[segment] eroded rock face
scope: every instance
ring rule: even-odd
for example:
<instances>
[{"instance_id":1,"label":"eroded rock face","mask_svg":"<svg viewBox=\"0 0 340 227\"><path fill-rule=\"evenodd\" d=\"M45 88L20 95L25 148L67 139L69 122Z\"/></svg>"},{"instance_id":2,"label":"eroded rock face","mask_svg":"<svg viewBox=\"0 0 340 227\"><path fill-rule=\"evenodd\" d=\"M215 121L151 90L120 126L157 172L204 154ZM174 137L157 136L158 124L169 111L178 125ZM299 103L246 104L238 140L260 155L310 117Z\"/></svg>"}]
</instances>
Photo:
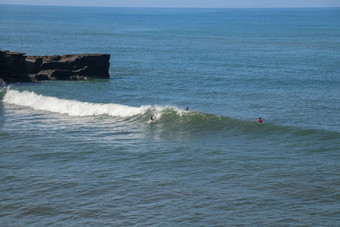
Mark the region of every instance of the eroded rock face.
<instances>
[{"instance_id":1,"label":"eroded rock face","mask_svg":"<svg viewBox=\"0 0 340 227\"><path fill-rule=\"evenodd\" d=\"M77 80L100 79L105 79L109 78L109 65L110 54L80 54L64 55L42 56L27 56L23 53L4 51L0 51L0 78L8 83L19 82L34 82L44 80Z\"/></svg>"}]
</instances>

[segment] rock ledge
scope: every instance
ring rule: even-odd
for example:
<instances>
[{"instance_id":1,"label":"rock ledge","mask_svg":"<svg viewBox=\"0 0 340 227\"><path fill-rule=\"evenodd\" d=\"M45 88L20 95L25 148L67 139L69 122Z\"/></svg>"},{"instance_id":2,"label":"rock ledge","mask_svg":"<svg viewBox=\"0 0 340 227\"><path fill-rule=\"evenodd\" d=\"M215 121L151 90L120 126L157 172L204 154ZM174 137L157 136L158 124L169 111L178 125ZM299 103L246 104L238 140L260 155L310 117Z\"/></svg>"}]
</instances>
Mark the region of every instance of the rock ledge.
<instances>
[{"instance_id":1,"label":"rock ledge","mask_svg":"<svg viewBox=\"0 0 340 227\"><path fill-rule=\"evenodd\" d=\"M0 53L0 79L8 83L21 82L35 82L43 80L78 80L101 79L109 79L109 64L110 54L80 54L64 55L42 56L25 56L25 53L12 52L1 50Z\"/></svg>"}]
</instances>

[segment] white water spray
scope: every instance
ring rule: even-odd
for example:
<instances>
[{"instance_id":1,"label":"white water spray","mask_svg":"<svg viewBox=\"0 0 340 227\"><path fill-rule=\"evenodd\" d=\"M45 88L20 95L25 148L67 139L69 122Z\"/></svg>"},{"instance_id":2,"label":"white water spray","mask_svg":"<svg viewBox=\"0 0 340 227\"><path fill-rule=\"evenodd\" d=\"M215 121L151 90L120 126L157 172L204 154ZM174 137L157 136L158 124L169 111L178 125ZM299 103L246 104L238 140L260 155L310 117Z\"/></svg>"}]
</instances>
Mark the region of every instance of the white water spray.
<instances>
[{"instance_id":1,"label":"white water spray","mask_svg":"<svg viewBox=\"0 0 340 227\"><path fill-rule=\"evenodd\" d=\"M5 103L18 105L32 108L36 110L40 110L58 113L62 114L66 114L70 116L86 116L103 115L107 115L117 117L128 117L145 114L152 106L133 107L119 104L106 104L83 102L78 101L62 99L40 95L33 92L27 91L22 91L22 92L10 89L8 89L3 99Z\"/></svg>"}]
</instances>

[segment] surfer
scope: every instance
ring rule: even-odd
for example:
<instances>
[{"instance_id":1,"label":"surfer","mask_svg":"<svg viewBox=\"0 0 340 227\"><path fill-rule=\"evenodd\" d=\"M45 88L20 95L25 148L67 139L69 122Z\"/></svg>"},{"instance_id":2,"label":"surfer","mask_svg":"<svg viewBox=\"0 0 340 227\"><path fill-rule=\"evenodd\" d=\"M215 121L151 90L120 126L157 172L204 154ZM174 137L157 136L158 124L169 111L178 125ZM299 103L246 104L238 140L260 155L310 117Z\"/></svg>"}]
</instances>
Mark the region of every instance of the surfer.
<instances>
[{"instance_id":1,"label":"surfer","mask_svg":"<svg viewBox=\"0 0 340 227\"><path fill-rule=\"evenodd\" d=\"M154 122L156 117L157 116L151 116L150 119L153 123Z\"/></svg>"},{"instance_id":2,"label":"surfer","mask_svg":"<svg viewBox=\"0 0 340 227\"><path fill-rule=\"evenodd\" d=\"M257 121L258 123L262 123L262 120L260 116Z\"/></svg>"},{"instance_id":3,"label":"surfer","mask_svg":"<svg viewBox=\"0 0 340 227\"><path fill-rule=\"evenodd\" d=\"M185 109L187 112L189 108L188 109L188 105Z\"/></svg>"}]
</instances>

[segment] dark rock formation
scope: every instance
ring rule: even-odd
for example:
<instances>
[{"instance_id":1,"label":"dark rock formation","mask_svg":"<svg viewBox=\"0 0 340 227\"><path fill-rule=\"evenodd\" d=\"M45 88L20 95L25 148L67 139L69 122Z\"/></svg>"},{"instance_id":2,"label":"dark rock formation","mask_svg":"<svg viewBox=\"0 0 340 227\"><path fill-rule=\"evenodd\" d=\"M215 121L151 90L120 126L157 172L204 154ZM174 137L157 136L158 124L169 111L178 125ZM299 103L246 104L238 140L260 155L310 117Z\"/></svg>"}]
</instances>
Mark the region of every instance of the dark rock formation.
<instances>
[{"instance_id":1,"label":"dark rock formation","mask_svg":"<svg viewBox=\"0 0 340 227\"><path fill-rule=\"evenodd\" d=\"M0 79L8 83L19 82L34 82L44 80L76 80L101 79L109 78L109 64L110 54L83 54L44 56L27 56L23 53L4 51L0 51Z\"/></svg>"}]
</instances>

